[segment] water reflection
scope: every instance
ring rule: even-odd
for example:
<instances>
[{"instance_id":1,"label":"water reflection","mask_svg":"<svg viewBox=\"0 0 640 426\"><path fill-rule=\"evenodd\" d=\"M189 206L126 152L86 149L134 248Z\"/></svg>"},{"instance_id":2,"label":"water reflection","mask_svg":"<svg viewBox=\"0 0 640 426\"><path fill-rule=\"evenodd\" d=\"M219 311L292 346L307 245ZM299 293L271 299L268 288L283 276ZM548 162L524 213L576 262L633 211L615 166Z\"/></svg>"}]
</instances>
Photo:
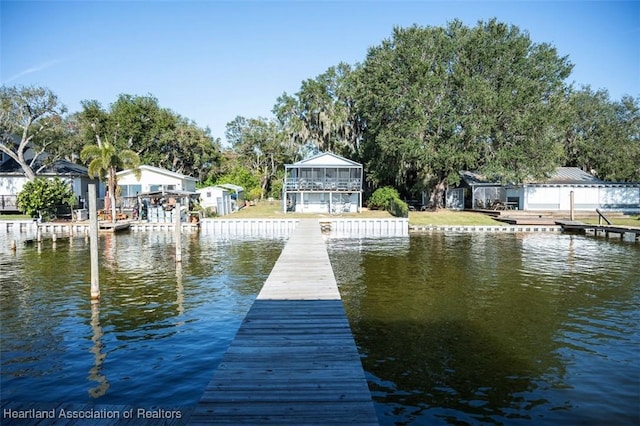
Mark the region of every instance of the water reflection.
<instances>
[{"instance_id":1,"label":"water reflection","mask_svg":"<svg viewBox=\"0 0 640 426\"><path fill-rule=\"evenodd\" d=\"M361 240L352 249L350 240L334 240L329 243L331 259L374 397L382 424L509 424L534 421L538 424L567 424L584 417L600 423L631 423L637 420L639 362L633 351L639 345L637 305L640 300L640 276L637 268L638 246L574 236L535 234L479 234L436 234L410 237L408 244L381 240ZM615 397L616 407L602 408L603 402Z\"/></svg>"},{"instance_id":2,"label":"water reflection","mask_svg":"<svg viewBox=\"0 0 640 426\"><path fill-rule=\"evenodd\" d=\"M54 251L50 239L43 242L39 251L36 245L20 247L14 256L0 255L0 347L2 351L0 377L3 401L43 401L140 405L189 405L198 400L212 373L280 253L285 240L220 240L210 236L185 236L182 264L176 267L171 233L132 233L100 236L100 304L91 304L89 298L90 276L89 243L82 235L65 245L59 240Z\"/></svg>"},{"instance_id":3,"label":"water reflection","mask_svg":"<svg viewBox=\"0 0 640 426\"><path fill-rule=\"evenodd\" d=\"M184 314L185 310L184 305L184 292L183 277L182 264L177 262L175 274L176 278L176 306L177 312L179 316Z\"/></svg>"},{"instance_id":4,"label":"water reflection","mask_svg":"<svg viewBox=\"0 0 640 426\"><path fill-rule=\"evenodd\" d=\"M88 378L92 381L97 382L97 385L88 391L91 398L98 398L104 395L107 391L110 385L106 377L102 372L102 365L107 355L102 352L103 348L102 339L103 335L103 331L100 325L100 305L98 301L91 301L91 327L93 332L92 339L93 345L91 348L91 352L94 356L94 364L90 370Z\"/></svg>"}]
</instances>

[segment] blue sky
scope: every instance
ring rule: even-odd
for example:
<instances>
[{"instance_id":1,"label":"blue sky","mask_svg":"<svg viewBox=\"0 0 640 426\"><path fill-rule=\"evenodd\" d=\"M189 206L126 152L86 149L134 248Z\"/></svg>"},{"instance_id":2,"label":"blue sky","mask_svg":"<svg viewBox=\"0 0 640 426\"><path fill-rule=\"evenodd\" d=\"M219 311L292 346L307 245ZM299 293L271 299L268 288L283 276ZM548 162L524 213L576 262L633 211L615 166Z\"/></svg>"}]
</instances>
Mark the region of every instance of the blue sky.
<instances>
[{"instance_id":1,"label":"blue sky","mask_svg":"<svg viewBox=\"0 0 640 426\"><path fill-rule=\"evenodd\" d=\"M313 78L342 61L353 64L364 61L368 48L390 37L394 26L442 26L456 18L470 26L493 17L528 31L533 42L554 44L561 56L568 55L575 68L569 82L608 90L612 99L619 99L624 95L640 96L640 1L382 1L118 1L10 1L0 0L0 79L3 85L36 85L49 87L72 112L80 110L80 100L95 99L107 107L122 93L137 95L151 94L158 98L160 105L211 129L213 136L224 139L225 125L239 115L247 117L269 117L279 94L297 92L303 79Z\"/></svg>"}]
</instances>

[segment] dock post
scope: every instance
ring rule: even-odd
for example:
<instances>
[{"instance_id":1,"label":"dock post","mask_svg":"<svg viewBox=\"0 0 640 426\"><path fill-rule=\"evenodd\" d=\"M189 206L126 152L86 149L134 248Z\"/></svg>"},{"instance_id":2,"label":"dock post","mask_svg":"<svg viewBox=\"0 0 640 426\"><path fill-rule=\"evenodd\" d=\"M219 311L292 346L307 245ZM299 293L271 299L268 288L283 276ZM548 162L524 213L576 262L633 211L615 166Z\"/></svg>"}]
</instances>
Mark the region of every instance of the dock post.
<instances>
[{"instance_id":1,"label":"dock post","mask_svg":"<svg viewBox=\"0 0 640 426\"><path fill-rule=\"evenodd\" d=\"M100 298L99 279L98 241L98 223L96 203L96 189L95 184L88 184L89 200L89 228L90 250L91 280L91 298L92 302L96 301Z\"/></svg>"},{"instance_id":2,"label":"dock post","mask_svg":"<svg viewBox=\"0 0 640 426\"><path fill-rule=\"evenodd\" d=\"M12 239L10 244L10 248L12 252L15 252L17 249L16 239Z\"/></svg>"},{"instance_id":3,"label":"dock post","mask_svg":"<svg viewBox=\"0 0 640 426\"><path fill-rule=\"evenodd\" d=\"M181 252L182 254L181 239L181 209L180 211L181 206L180 202L176 202L174 210L174 228L175 250L175 263L182 263L182 259Z\"/></svg>"},{"instance_id":4,"label":"dock post","mask_svg":"<svg viewBox=\"0 0 640 426\"><path fill-rule=\"evenodd\" d=\"M573 221L575 220L575 208L574 195L574 191L570 191L570 220Z\"/></svg>"}]
</instances>

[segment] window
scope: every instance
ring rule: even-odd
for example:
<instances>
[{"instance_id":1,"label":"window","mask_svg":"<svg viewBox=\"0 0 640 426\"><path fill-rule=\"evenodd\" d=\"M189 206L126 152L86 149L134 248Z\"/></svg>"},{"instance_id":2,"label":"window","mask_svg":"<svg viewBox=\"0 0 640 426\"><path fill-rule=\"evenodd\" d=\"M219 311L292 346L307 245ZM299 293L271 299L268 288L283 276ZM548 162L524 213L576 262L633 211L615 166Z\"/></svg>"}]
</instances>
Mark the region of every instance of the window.
<instances>
[{"instance_id":1,"label":"window","mask_svg":"<svg viewBox=\"0 0 640 426\"><path fill-rule=\"evenodd\" d=\"M175 184L169 185L156 184L154 185L150 185L149 187L150 192L160 191L167 190L174 190L176 189L176 185Z\"/></svg>"},{"instance_id":2,"label":"window","mask_svg":"<svg viewBox=\"0 0 640 426\"><path fill-rule=\"evenodd\" d=\"M136 196L137 193L142 192L142 186L140 185L119 185L120 192L120 196L123 197L132 197Z\"/></svg>"}]
</instances>

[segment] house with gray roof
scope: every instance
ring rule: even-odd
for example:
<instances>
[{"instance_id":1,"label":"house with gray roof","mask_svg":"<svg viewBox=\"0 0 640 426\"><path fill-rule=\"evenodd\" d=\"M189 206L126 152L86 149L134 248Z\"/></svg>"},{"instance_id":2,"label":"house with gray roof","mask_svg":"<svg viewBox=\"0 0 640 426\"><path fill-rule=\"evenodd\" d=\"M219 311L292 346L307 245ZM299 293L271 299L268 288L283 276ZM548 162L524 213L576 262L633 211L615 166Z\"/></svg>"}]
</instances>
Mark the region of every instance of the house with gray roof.
<instances>
[{"instance_id":1,"label":"house with gray roof","mask_svg":"<svg viewBox=\"0 0 640 426\"><path fill-rule=\"evenodd\" d=\"M43 167L41 163L34 164L33 169L40 169L37 175L40 177L50 178L57 177L69 183L77 199L77 205L72 207L83 207L88 197L88 184L95 184L98 190L98 198L103 197L105 190L104 186L99 180L89 177L87 168L81 165L65 160L57 160L51 164ZM0 158L0 212L11 213L19 212L16 203L17 195L21 192L28 179L20 165L14 160L3 154Z\"/></svg>"},{"instance_id":2,"label":"house with gray roof","mask_svg":"<svg viewBox=\"0 0 640 426\"><path fill-rule=\"evenodd\" d=\"M283 210L301 213L329 213L360 212L362 205L362 192L363 170L362 164L331 153L322 153L292 164L286 164L283 188Z\"/></svg>"},{"instance_id":3,"label":"house with gray roof","mask_svg":"<svg viewBox=\"0 0 640 426\"><path fill-rule=\"evenodd\" d=\"M521 183L502 183L497 179L488 178L482 175L467 171L460 172L462 183L460 187L447 192L447 206L451 208L497 209L512 209L532 211L570 211L571 193L573 193L574 211L593 211L597 208L606 211L640 212L640 182L612 182L604 181L576 167L557 167L552 175L545 179L533 180Z\"/></svg>"}]
</instances>

